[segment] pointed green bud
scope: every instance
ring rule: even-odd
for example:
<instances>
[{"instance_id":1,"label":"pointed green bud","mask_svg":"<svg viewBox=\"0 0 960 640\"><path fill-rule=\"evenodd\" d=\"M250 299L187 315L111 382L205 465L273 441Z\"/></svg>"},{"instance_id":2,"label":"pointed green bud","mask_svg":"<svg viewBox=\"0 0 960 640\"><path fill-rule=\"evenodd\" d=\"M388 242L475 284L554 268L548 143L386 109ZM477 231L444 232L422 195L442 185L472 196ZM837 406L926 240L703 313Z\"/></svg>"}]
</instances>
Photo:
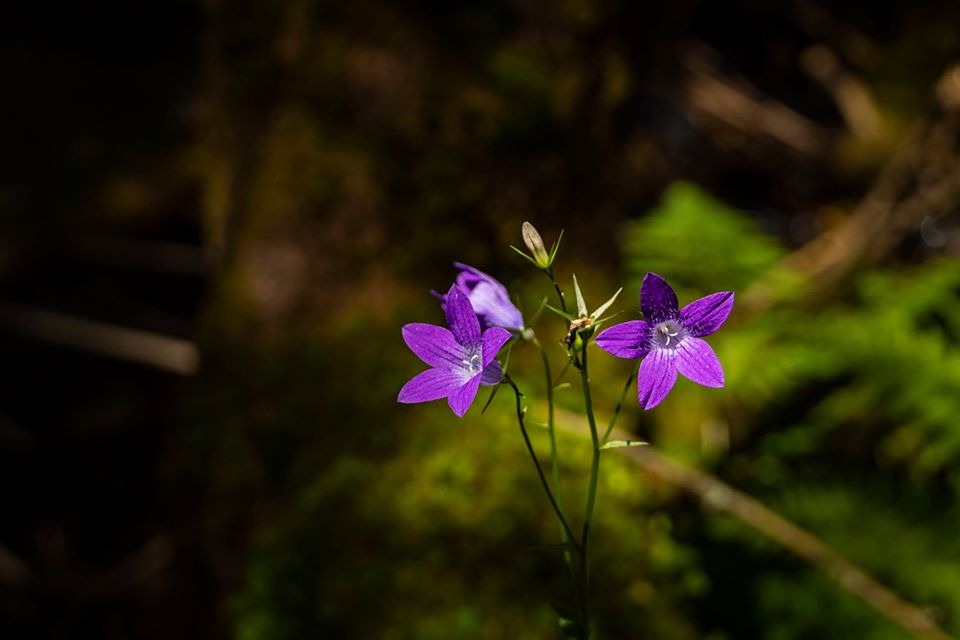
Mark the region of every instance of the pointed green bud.
<instances>
[{"instance_id":1,"label":"pointed green bud","mask_svg":"<svg viewBox=\"0 0 960 640\"><path fill-rule=\"evenodd\" d=\"M573 279L579 317L584 318L588 317L588 311L575 274L574 273Z\"/></svg>"},{"instance_id":2,"label":"pointed green bud","mask_svg":"<svg viewBox=\"0 0 960 640\"><path fill-rule=\"evenodd\" d=\"M622 286L613 296L593 312L590 317L595 320L596 320L611 306L622 291Z\"/></svg>"},{"instance_id":3,"label":"pointed green bud","mask_svg":"<svg viewBox=\"0 0 960 640\"><path fill-rule=\"evenodd\" d=\"M531 253L539 267L544 268L548 268L551 263L551 259L546 249L541 236L534 226L530 223L525 221L522 226L522 235L524 243Z\"/></svg>"}]
</instances>

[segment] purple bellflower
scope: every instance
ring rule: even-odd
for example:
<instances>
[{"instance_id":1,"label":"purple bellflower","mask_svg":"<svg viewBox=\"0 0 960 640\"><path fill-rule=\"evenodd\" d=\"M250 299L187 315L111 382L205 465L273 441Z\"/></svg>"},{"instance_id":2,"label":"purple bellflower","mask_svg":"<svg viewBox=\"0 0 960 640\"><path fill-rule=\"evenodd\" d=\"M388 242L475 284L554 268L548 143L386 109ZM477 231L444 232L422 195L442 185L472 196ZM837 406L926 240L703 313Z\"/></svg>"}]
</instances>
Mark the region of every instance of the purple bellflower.
<instances>
[{"instance_id":1,"label":"purple bellflower","mask_svg":"<svg viewBox=\"0 0 960 640\"><path fill-rule=\"evenodd\" d=\"M411 350L424 362L432 367L409 380L402 388L397 399L399 403L416 403L446 398L451 409L457 416L462 417L473 402L480 384L491 385L500 381L503 375L501 365L494 358L512 334L502 327L491 327L482 332L477 314L467 296L455 283L444 297L444 309L449 329L431 324L415 323L405 325L402 330L403 338Z\"/></svg>"},{"instance_id":2,"label":"purple bellflower","mask_svg":"<svg viewBox=\"0 0 960 640\"><path fill-rule=\"evenodd\" d=\"M699 299L678 310L678 300L674 291L664 279L655 273L648 273L643 280L640 295L640 304L645 320L630 321L609 327L596 337L596 343L603 350L617 357L634 359L643 358L638 371L638 397L641 407L648 410L659 404L674 386L678 372L694 382L709 387L722 387L724 383L724 372L715 352L702 338L715 332L725 321L731 312L734 302L734 292L718 292Z\"/></svg>"},{"instance_id":3,"label":"purple bellflower","mask_svg":"<svg viewBox=\"0 0 960 640\"><path fill-rule=\"evenodd\" d=\"M524 330L524 321L520 310L511 302L508 291L504 285L489 275L473 267L456 261L454 264L460 271L455 282L468 298L479 319L482 328L495 326L520 331ZM438 296L445 306L447 296Z\"/></svg>"}]
</instances>

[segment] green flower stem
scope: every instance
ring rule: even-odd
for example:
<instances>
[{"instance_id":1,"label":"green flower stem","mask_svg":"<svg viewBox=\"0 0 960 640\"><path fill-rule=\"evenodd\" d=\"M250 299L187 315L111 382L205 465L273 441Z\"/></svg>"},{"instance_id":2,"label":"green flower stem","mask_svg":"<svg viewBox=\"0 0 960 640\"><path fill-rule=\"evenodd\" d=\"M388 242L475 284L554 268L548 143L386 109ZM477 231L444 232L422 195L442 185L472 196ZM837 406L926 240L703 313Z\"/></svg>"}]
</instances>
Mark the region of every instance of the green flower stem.
<instances>
[{"instance_id":1,"label":"green flower stem","mask_svg":"<svg viewBox=\"0 0 960 640\"><path fill-rule=\"evenodd\" d=\"M609 421L607 428L601 441L601 446L606 444L618 418L621 409L627 393L631 386L632 382L637 375L640 361L637 361L627 378L615 408L614 412Z\"/></svg>"},{"instance_id":2,"label":"green flower stem","mask_svg":"<svg viewBox=\"0 0 960 640\"><path fill-rule=\"evenodd\" d=\"M600 446L593 408L589 383L587 351L588 342L584 341L581 358L579 364L586 413L590 429L593 448L593 453L588 493L581 540L581 573L583 585L582 619L584 620L584 637L589 638L590 634L589 621L589 598L590 586L588 556L588 542L598 483L600 458Z\"/></svg>"},{"instance_id":3,"label":"green flower stem","mask_svg":"<svg viewBox=\"0 0 960 640\"><path fill-rule=\"evenodd\" d=\"M546 394L548 406L548 420L547 420L551 451L551 461L553 481L553 490L558 504L562 507L562 499L560 483L556 441L554 425L554 410L553 387L554 383L552 378L549 361L546 351L538 340L534 337L533 342L540 352L545 374L546 390Z\"/></svg>"},{"instance_id":4,"label":"green flower stem","mask_svg":"<svg viewBox=\"0 0 960 640\"><path fill-rule=\"evenodd\" d=\"M548 355L540 342L534 337L533 342L540 352L543 365L547 388L546 393L548 405L548 428L551 450L551 462L554 490L557 503L562 512L563 506L555 432L554 403L553 389L554 383L551 372ZM565 550L563 554L565 564L568 570L574 597L578 607L582 611L580 588L579 582L574 565L572 555L569 550ZM567 543L572 542L566 530L561 526L561 536L562 542ZM581 626L585 626L585 620L581 620Z\"/></svg>"},{"instance_id":5,"label":"green flower stem","mask_svg":"<svg viewBox=\"0 0 960 640\"><path fill-rule=\"evenodd\" d=\"M516 395L516 410L519 426L529 453L533 461L541 483L557 518L560 523L564 533L575 550L582 552L582 547L573 534L554 496L534 450L525 426L524 417L524 411L521 404L522 393L512 379L508 376L504 376L504 381L510 385Z\"/></svg>"},{"instance_id":6,"label":"green flower stem","mask_svg":"<svg viewBox=\"0 0 960 640\"><path fill-rule=\"evenodd\" d=\"M558 297L561 309L565 314L567 310L564 293L563 292L553 273L552 266L551 268L544 270L546 274L550 279L553 285Z\"/></svg>"}]
</instances>

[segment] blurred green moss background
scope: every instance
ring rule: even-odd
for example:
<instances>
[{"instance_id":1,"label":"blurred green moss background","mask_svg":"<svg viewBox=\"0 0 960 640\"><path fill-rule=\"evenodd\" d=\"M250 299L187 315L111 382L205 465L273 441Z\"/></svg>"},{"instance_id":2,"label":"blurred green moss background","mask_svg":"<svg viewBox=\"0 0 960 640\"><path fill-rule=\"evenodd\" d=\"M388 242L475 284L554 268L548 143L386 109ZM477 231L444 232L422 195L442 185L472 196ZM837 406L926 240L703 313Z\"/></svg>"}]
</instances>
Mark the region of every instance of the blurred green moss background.
<instances>
[{"instance_id":1,"label":"blurred green moss background","mask_svg":"<svg viewBox=\"0 0 960 640\"><path fill-rule=\"evenodd\" d=\"M707 471L812 533L957 636L960 629L960 173L960 13L955 2L791 3L469 2L209 2L64 9L65 29L29 7L10 22L0 58L9 79L0 228L0 341L7 359L0 409L0 627L5 638L556 638L559 634L550 604L568 598L561 560L538 547L560 537L526 454L505 392L480 416L484 393L462 422L442 404L397 406L398 388L422 367L399 337L403 323L442 321L429 290L449 287L457 259L502 279L529 319L550 284L508 249L529 219L550 243L564 229L557 274L568 288L575 272L593 308L622 285L618 320L637 318L640 279L655 270L676 286L682 304L718 289L737 292L735 313L711 341L726 369L726 389L705 389L683 380L660 407L644 415L630 394L619 424L679 462ZM592 549L597 638L906 638L907 633L795 554L614 452L605 456ZM578 515L590 463L590 444L574 429L559 436L565 500ZM631 365L598 352L590 359L599 415L610 416ZM510 363L536 422L546 415L538 357L518 346ZM535 325L559 372L564 360L561 323L546 316ZM581 404L575 376L558 395L561 420L574 427ZM535 443L546 458L546 432L533 428Z\"/></svg>"}]
</instances>

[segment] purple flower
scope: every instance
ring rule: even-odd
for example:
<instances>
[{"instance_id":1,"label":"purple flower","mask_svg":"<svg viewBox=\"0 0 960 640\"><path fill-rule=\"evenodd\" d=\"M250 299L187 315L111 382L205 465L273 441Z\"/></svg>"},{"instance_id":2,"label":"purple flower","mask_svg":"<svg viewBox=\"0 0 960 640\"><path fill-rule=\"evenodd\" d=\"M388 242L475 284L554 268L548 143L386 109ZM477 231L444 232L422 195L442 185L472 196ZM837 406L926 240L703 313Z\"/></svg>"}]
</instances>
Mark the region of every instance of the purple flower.
<instances>
[{"instance_id":1,"label":"purple flower","mask_svg":"<svg viewBox=\"0 0 960 640\"><path fill-rule=\"evenodd\" d=\"M645 320L630 321L610 327L597 335L596 344L605 351L620 358L643 358L638 373L638 396L641 407L648 410L660 403L674 386L678 372L696 383L710 387L722 387L724 383L724 372L714 350L701 338L715 332L729 316L734 303L734 292L718 292L696 300L678 311L678 302L675 292L665 280L655 273L647 273L641 287L640 304Z\"/></svg>"},{"instance_id":2,"label":"purple flower","mask_svg":"<svg viewBox=\"0 0 960 640\"><path fill-rule=\"evenodd\" d=\"M460 269L456 282L469 299L484 329L493 326L522 331L524 327L524 322L521 312L511 301L507 290L504 285L484 272L462 263L455 262L454 266ZM440 296L445 305L446 296Z\"/></svg>"},{"instance_id":3,"label":"purple flower","mask_svg":"<svg viewBox=\"0 0 960 640\"><path fill-rule=\"evenodd\" d=\"M449 329L431 324L415 323L405 325L402 330L403 338L411 350L424 362L432 367L409 380L400 391L398 398L399 403L415 403L447 398L450 409L461 418L473 402L480 384L490 385L498 383L502 377L502 368L494 358L511 336L511 332L499 327L491 327L481 333L478 317L465 293L455 283L446 294L444 308Z\"/></svg>"}]
</instances>

